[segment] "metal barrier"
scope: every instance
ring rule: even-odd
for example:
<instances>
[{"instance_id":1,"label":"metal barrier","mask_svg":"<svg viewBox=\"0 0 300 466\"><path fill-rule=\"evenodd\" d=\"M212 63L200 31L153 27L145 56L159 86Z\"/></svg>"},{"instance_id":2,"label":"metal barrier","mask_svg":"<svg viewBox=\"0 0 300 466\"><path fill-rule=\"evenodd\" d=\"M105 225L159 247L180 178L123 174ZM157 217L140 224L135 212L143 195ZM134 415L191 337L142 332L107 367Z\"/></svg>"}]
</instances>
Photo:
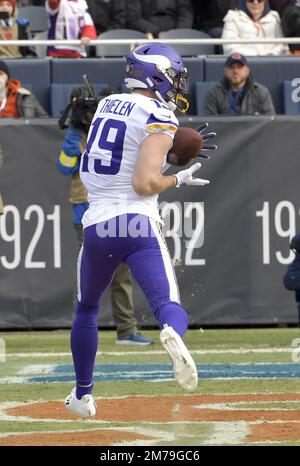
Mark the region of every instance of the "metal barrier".
<instances>
[{"instance_id":1,"label":"metal barrier","mask_svg":"<svg viewBox=\"0 0 300 466\"><path fill-rule=\"evenodd\" d=\"M209 44L214 45L220 45L236 43L237 44L262 44L279 43L296 44L300 43L300 37L282 37L283 38L247 39L234 40L232 39L216 39L214 38L208 39L154 39L150 40L146 39L112 39L100 40L102 39L91 40L90 44L91 46L98 45L132 45L132 49L136 45L146 43L158 42L163 43L167 43L171 45L179 44L183 45L200 44L205 45ZM81 40L40 40L0 40L0 46L10 45L21 46L31 46L42 45L47 46L52 45L60 46L62 45L77 46L81 45Z\"/></svg>"}]
</instances>

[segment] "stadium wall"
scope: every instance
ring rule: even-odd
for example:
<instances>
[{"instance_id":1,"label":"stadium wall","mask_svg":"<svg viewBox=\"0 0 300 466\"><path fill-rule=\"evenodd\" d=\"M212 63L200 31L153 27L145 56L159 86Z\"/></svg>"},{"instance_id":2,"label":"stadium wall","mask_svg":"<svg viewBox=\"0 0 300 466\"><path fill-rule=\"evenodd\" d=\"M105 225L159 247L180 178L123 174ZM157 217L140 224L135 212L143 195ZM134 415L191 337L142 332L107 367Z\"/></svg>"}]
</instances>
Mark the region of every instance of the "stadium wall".
<instances>
[{"instance_id":1,"label":"stadium wall","mask_svg":"<svg viewBox=\"0 0 300 466\"><path fill-rule=\"evenodd\" d=\"M210 128L217 131L219 149L211 159L203 162L201 176L212 181L206 188L186 187L166 193L160 197L161 213L165 221L165 234L175 264L183 304L189 310L190 324L196 326L207 325L214 326L297 324L298 315L293 293L283 289L282 277L293 256L289 249L289 239L299 228L299 189L300 159L298 155L300 117L277 117L209 118ZM4 164L0 171L0 189L5 205L5 214L0 217L0 329L61 328L70 326L73 313L72 305L76 265L76 237L72 222L72 207L69 201L70 179L57 171L55 163L64 135L54 119L25 121L5 119L0 122L0 141ZM153 326L155 322L140 290L134 287L134 300L138 321L141 326ZM101 306L99 326L113 327L109 295L108 291ZM181 125L196 127L201 121L187 116Z\"/></svg>"}]
</instances>

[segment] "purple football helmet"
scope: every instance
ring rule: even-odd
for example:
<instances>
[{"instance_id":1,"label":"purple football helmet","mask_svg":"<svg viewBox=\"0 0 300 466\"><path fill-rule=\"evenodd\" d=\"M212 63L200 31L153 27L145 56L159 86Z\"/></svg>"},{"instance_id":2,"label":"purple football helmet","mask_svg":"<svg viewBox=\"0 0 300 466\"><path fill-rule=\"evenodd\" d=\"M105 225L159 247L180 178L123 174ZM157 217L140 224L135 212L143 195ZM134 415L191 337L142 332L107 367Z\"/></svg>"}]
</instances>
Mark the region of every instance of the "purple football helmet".
<instances>
[{"instance_id":1,"label":"purple football helmet","mask_svg":"<svg viewBox=\"0 0 300 466\"><path fill-rule=\"evenodd\" d=\"M181 57L175 49L163 43L152 43L139 46L127 55L127 62L125 80L126 86L131 89L138 88L148 89L154 93L160 101L164 103L174 112L177 108L182 112L186 112L189 106L188 74Z\"/></svg>"}]
</instances>

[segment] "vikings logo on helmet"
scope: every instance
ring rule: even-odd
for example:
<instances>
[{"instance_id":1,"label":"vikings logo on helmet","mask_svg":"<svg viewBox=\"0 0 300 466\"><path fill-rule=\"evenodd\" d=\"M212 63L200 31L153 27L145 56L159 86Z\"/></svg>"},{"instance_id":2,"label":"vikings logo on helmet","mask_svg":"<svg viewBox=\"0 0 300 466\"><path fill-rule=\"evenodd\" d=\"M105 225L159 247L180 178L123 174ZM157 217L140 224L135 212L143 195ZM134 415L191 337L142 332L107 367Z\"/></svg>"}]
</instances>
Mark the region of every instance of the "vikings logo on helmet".
<instances>
[{"instance_id":1,"label":"vikings logo on helmet","mask_svg":"<svg viewBox=\"0 0 300 466\"><path fill-rule=\"evenodd\" d=\"M125 83L128 88L142 88L151 90L158 98L162 102L168 106L174 112L177 108L182 112L187 112L189 105L188 73L184 65L181 57L176 50L169 46L161 43L150 43L138 47L128 55L127 60Z\"/></svg>"}]
</instances>

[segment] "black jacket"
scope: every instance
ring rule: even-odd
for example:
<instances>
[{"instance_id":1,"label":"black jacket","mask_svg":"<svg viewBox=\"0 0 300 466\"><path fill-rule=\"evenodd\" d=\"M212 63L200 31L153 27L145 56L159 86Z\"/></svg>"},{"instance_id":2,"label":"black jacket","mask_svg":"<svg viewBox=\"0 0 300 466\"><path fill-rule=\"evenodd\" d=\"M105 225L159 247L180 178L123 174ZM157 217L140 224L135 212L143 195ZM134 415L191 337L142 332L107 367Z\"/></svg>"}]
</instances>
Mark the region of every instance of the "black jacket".
<instances>
[{"instance_id":1,"label":"black jacket","mask_svg":"<svg viewBox=\"0 0 300 466\"><path fill-rule=\"evenodd\" d=\"M21 20L17 20L18 30L18 39L21 40L28 40L29 36L27 30L28 25L28 21L24 22ZM19 47L20 52L23 57L28 56L36 56L36 54L30 47L24 46L23 47Z\"/></svg>"},{"instance_id":2,"label":"black jacket","mask_svg":"<svg viewBox=\"0 0 300 466\"><path fill-rule=\"evenodd\" d=\"M287 6L283 13L282 18L282 26L285 37L299 37L300 33L300 7L295 5L293 6ZM300 44L290 44L289 47L291 51L300 50Z\"/></svg>"},{"instance_id":3,"label":"black jacket","mask_svg":"<svg viewBox=\"0 0 300 466\"><path fill-rule=\"evenodd\" d=\"M195 20L194 25L195 29L206 31L212 28L217 27L223 27L223 19L229 9L236 9L239 0L193 0L193 5L195 16Z\"/></svg>"},{"instance_id":4,"label":"black jacket","mask_svg":"<svg viewBox=\"0 0 300 466\"><path fill-rule=\"evenodd\" d=\"M274 106L272 100L269 90L264 86L254 81L253 77L250 75L247 80L243 92L240 97L239 105L237 107L237 115L271 115L275 114ZM228 93L230 85L226 77L224 77L221 81L208 90L204 100L204 115L229 115L229 106Z\"/></svg>"},{"instance_id":5,"label":"black jacket","mask_svg":"<svg viewBox=\"0 0 300 466\"><path fill-rule=\"evenodd\" d=\"M296 2L296 0L269 0L269 5L272 10L276 10L279 14L281 16L286 8L289 6L294 5Z\"/></svg>"},{"instance_id":6,"label":"black jacket","mask_svg":"<svg viewBox=\"0 0 300 466\"><path fill-rule=\"evenodd\" d=\"M99 34L107 30L125 28L126 18L126 11L125 0L87 0L88 7L96 28L98 34Z\"/></svg>"},{"instance_id":7,"label":"black jacket","mask_svg":"<svg viewBox=\"0 0 300 466\"><path fill-rule=\"evenodd\" d=\"M187 0L129 0L126 2L127 12L127 28L137 30L145 33L150 32L156 37L159 32L180 28L191 28L193 24L193 15L191 1Z\"/></svg>"}]
</instances>

